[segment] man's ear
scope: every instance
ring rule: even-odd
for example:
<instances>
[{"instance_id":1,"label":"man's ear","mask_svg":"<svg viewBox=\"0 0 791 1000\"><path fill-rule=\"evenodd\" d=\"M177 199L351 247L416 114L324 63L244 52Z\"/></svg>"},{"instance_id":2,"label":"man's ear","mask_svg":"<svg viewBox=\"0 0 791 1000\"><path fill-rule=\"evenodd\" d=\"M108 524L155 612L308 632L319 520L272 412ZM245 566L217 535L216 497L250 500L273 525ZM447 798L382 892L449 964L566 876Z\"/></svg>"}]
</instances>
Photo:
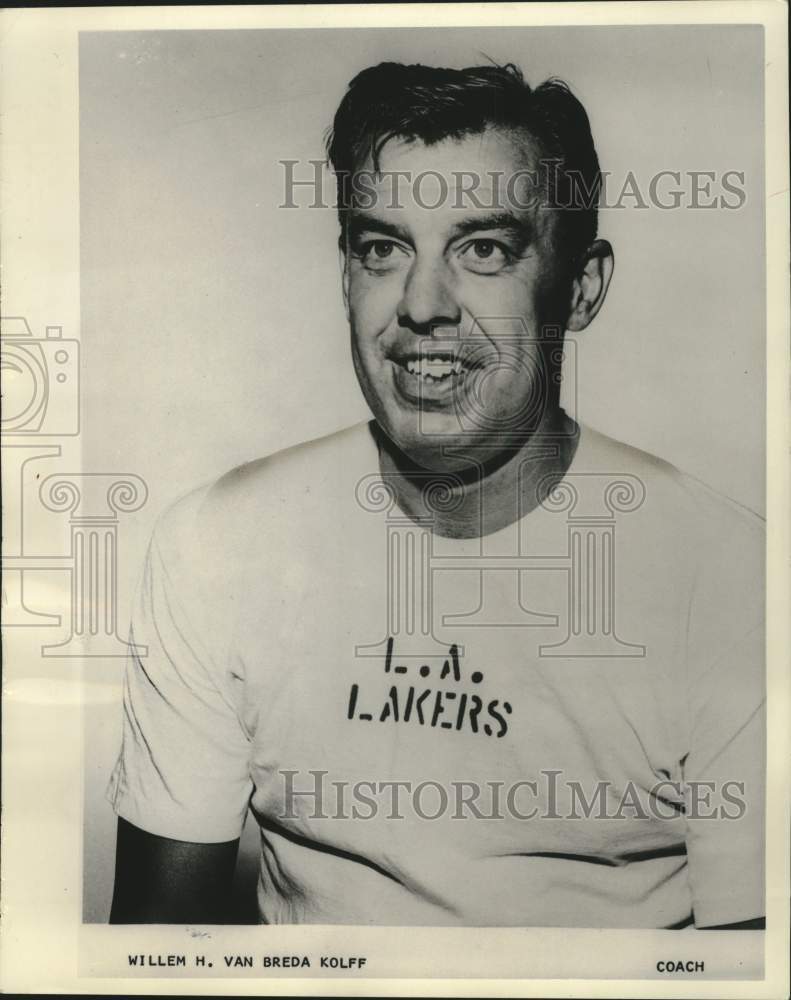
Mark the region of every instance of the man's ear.
<instances>
[{"instance_id":1,"label":"man's ear","mask_svg":"<svg viewBox=\"0 0 791 1000\"><path fill-rule=\"evenodd\" d=\"M597 314L605 299L614 268L614 258L611 245L605 240L596 240L587 250L581 268L575 276L573 282L569 316L565 328L572 333L584 330Z\"/></svg>"},{"instance_id":2,"label":"man's ear","mask_svg":"<svg viewBox=\"0 0 791 1000\"><path fill-rule=\"evenodd\" d=\"M345 248L345 240L343 235L341 235L338 242L339 262L341 272L343 301L347 320L349 320L349 280L347 266L347 260Z\"/></svg>"}]
</instances>

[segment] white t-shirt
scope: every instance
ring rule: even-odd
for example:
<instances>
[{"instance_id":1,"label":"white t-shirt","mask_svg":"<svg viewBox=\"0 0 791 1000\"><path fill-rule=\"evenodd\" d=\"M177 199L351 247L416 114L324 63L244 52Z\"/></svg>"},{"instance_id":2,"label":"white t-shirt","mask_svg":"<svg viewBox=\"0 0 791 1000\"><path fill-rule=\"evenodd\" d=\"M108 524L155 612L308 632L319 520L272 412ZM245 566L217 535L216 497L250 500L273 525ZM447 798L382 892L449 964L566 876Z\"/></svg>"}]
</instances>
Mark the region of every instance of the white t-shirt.
<instances>
[{"instance_id":1,"label":"white t-shirt","mask_svg":"<svg viewBox=\"0 0 791 1000\"><path fill-rule=\"evenodd\" d=\"M244 466L180 501L161 518L151 544L131 634L148 655L131 658L126 673L123 747L108 793L118 814L144 831L187 842L235 840L251 807L261 827L260 915L263 921L364 924L668 927L693 919L699 925L735 922L763 915L764 776L763 525L759 518L667 464L583 427L569 473L547 501L515 524L483 539L447 540L403 516L382 487L375 437L367 423Z\"/></svg>"}]
</instances>

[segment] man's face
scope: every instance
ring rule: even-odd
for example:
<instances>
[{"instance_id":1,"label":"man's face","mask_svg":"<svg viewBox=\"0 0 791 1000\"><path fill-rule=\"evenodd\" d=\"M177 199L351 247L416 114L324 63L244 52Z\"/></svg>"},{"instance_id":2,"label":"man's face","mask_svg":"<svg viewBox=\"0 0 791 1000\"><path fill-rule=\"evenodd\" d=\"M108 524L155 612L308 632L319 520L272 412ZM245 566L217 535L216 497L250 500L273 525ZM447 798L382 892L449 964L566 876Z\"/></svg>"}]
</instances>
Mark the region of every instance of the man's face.
<instances>
[{"instance_id":1,"label":"man's face","mask_svg":"<svg viewBox=\"0 0 791 1000\"><path fill-rule=\"evenodd\" d=\"M345 300L351 328L354 366L366 399L383 430L409 458L424 468L446 471L489 461L521 434L524 439L546 415L550 376L539 345L547 326L564 326L570 299L557 240L557 215L538 197L528 198L524 172L538 169L540 150L530 137L492 130L427 146L418 141L390 140L381 151L379 176L370 178L377 195L373 207L359 199L349 212L343 259ZM470 175L481 179L474 196L459 194L461 184L471 186ZM523 183L509 187L507 180L521 172ZM395 186L396 171L408 171L408 178Z\"/></svg>"}]
</instances>

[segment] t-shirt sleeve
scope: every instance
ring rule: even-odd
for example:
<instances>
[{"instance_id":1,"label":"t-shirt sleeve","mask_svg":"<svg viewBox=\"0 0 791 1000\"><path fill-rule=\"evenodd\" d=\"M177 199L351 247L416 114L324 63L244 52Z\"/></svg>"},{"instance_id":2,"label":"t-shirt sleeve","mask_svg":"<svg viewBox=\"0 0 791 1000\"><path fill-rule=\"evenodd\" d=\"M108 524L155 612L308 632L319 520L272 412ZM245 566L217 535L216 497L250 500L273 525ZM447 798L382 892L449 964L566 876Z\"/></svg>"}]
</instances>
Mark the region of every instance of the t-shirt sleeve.
<instances>
[{"instance_id":1,"label":"t-shirt sleeve","mask_svg":"<svg viewBox=\"0 0 791 1000\"><path fill-rule=\"evenodd\" d=\"M763 533L750 525L748 531L732 530L720 538L719 552L708 556L700 572L691 605L688 640L688 690L689 750L683 766L687 792L687 847L695 926L715 926L764 916L765 782L765 679Z\"/></svg>"},{"instance_id":2,"label":"t-shirt sleeve","mask_svg":"<svg viewBox=\"0 0 791 1000\"><path fill-rule=\"evenodd\" d=\"M199 621L205 633L208 619L196 605L195 586L191 586L178 564L189 565L196 555L180 554L172 538L164 538L160 525L151 542L133 616L130 640L132 650L126 665L123 695L123 745L107 793L118 816L145 831L168 838L195 843L216 843L237 839L241 834L252 789L249 767L250 742L241 719L209 651L211 645L198 630ZM162 552L172 553L169 561Z\"/></svg>"}]
</instances>

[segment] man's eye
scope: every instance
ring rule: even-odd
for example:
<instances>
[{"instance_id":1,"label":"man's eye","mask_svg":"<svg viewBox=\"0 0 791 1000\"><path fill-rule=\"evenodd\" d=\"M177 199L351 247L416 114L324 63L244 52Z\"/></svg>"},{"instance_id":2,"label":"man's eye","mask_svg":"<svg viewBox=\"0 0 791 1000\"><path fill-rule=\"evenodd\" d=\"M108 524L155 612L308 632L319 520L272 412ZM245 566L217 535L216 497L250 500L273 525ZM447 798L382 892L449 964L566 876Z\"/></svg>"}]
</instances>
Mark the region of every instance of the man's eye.
<instances>
[{"instance_id":1,"label":"man's eye","mask_svg":"<svg viewBox=\"0 0 791 1000\"><path fill-rule=\"evenodd\" d=\"M368 255L378 259L385 259L391 256L395 247L391 241L385 241L373 241L368 244Z\"/></svg>"},{"instance_id":2,"label":"man's eye","mask_svg":"<svg viewBox=\"0 0 791 1000\"><path fill-rule=\"evenodd\" d=\"M475 239L464 245L461 249L461 257L466 267L480 273L493 273L510 263L512 256L506 247L493 239Z\"/></svg>"},{"instance_id":3,"label":"man's eye","mask_svg":"<svg viewBox=\"0 0 791 1000\"><path fill-rule=\"evenodd\" d=\"M367 270L380 272L393 270L404 257L404 249L395 241L384 239L364 239L352 245L352 254Z\"/></svg>"},{"instance_id":4,"label":"man's eye","mask_svg":"<svg viewBox=\"0 0 791 1000\"><path fill-rule=\"evenodd\" d=\"M495 252L497 248L496 244L491 240L476 240L473 244L473 250L475 255L480 258L490 258Z\"/></svg>"}]
</instances>

